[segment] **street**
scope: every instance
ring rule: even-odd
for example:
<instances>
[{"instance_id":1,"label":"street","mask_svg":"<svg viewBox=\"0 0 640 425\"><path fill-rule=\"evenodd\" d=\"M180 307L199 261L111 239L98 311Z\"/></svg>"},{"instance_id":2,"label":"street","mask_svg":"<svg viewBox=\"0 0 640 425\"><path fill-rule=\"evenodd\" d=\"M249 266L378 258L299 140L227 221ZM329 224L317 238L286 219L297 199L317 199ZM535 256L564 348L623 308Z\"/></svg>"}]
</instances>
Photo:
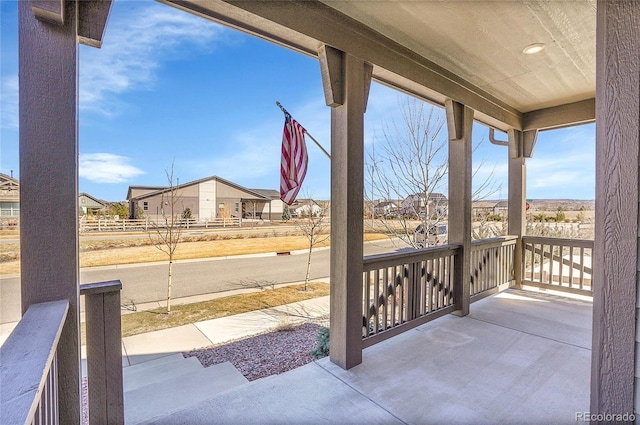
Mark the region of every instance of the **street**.
<instances>
[{"instance_id":1,"label":"street","mask_svg":"<svg viewBox=\"0 0 640 425\"><path fill-rule=\"evenodd\" d=\"M172 297L177 298L196 295L221 292L264 285L304 281L306 272L307 252L298 254L281 256L242 256L238 258L197 260L185 260L174 263ZM115 280L120 280L123 285L121 299L123 304L137 304L146 302L166 300L168 263L155 263L151 264L122 265L80 269L80 283L88 283ZM20 319L20 289L18 277L0 278L0 323L14 322ZM329 276L330 249L321 249L313 252L310 277L316 279ZM390 240L365 243L365 255L369 255L392 251L396 249Z\"/></svg>"}]
</instances>

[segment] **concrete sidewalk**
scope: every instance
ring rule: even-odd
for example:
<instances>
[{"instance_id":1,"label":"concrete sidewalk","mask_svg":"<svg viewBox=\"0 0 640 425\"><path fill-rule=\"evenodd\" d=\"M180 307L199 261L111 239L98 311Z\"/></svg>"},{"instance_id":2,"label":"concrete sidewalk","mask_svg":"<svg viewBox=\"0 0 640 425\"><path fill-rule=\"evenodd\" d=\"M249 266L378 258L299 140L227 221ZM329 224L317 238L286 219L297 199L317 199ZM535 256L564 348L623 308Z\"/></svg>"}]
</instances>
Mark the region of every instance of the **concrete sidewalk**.
<instances>
[{"instance_id":1,"label":"concrete sidewalk","mask_svg":"<svg viewBox=\"0 0 640 425\"><path fill-rule=\"evenodd\" d=\"M162 357L195 349L240 339L274 330L281 326L292 324L299 324L309 321L322 321L328 319L329 311L329 296L325 296L267 309L255 311L181 326L123 338L123 367L131 366Z\"/></svg>"}]
</instances>

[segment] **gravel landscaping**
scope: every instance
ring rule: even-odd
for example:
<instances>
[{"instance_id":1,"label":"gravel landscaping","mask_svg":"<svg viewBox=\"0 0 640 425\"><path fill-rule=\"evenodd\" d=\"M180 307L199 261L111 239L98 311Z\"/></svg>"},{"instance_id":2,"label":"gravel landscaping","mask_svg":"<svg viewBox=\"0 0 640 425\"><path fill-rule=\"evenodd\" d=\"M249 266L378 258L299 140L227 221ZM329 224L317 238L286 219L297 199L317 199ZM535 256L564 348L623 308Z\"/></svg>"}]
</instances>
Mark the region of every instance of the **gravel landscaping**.
<instances>
[{"instance_id":1,"label":"gravel landscaping","mask_svg":"<svg viewBox=\"0 0 640 425\"><path fill-rule=\"evenodd\" d=\"M209 348L201 349L185 353L185 357L197 357L204 367L229 361L250 381L291 370L311 362L316 359L308 353L317 347L316 339L320 326L314 323L306 323L299 326L271 332Z\"/></svg>"}]
</instances>

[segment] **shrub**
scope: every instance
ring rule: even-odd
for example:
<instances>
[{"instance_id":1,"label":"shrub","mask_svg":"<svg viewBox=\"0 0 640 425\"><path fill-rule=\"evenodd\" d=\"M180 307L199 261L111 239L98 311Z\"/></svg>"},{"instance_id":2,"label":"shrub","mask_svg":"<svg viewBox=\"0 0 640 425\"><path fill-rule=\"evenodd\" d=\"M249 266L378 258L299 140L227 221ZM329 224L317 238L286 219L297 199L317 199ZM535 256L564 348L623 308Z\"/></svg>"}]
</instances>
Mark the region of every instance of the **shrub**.
<instances>
[{"instance_id":1,"label":"shrub","mask_svg":"<svg viewBox=\"0 0 640 425\"><path fill-rule=\"evenodd\" d=\"M316 337L317 345L316 349L309 351L311 355L318 359L325 357L329 355L330 335L330 329L327 327L321 327L318 332Z\"/></svg>"},{"instance_id":2,"label":"shrub","mask_svg":"<svg viewBox=\"0 0 640 425\"><path fill-rule=\"evenodd\" d=\"M543 213L540 213L533 216L533 220L539 222L543 222L547 221L548 217Z\"/></svg>"}]
</instances>

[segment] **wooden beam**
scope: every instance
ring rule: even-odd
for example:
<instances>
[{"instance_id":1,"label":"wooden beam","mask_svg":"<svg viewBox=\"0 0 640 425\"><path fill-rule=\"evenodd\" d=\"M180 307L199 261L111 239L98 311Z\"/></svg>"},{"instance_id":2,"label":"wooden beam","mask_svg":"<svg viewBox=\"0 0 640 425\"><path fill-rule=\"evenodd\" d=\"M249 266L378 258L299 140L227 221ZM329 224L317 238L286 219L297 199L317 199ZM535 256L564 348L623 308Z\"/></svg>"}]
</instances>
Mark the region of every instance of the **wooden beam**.
<instances>
[{"instance_id":1,"label":"wooden beam","mask_svg":"<svg viewBox=\"0 0 640 425\"><path fill-rule=\"evenodd\" d=\"M469 314L470 294L470 276L472 197L472 132L474 113L473 109L449 99L445 104L449 136L449 171L448 176L449 212L448 239L450 244L460 244L462 248L455 265L454 298L456 309L456 313L463 316Z\"/></svg>"},{"instance_id":2,"label":"wooden beam","mask_svg":"<svg viewBox=\"0 0 640 425\"><path fill-rule=\"evenodd\" d=\"M343 105L343 88L344 76L342 73L344 68L343 63L343 53L340 51L330 46L322 45L318 52L318 56L320 64L325 99L327 106L333 107Z\"/></svg>"},{"instance_id":3,"label":"wooden beam","mask_svg":"<svg viewBox=\"0 0 640 425\"><path fill-rule=\"evenodd\" d=\"M78 230L78 173L77 102L77 38L76 1L65 1L64 26L52 25L38 19L33 15L30 1L19 1L18 7L19 55L19 125L21 214L20 225L21 253L21 293L23 314L31 304L68 299L69 309L58 348L60 424L80 424L80 379Z\"/></svg>"},{"instance_id":4,"label":"wooden beam","mask_svg":"<svg viewBox=\"0 0 640 425\"><path fill-rule=\"evenodd\" d=\"M65 19L65 0L31 0L31 8L33 15L39 20L48 23L63 26Z\"/></svg>"},{"instance_id":5,"label":"wooden beam","mask_svg":"<svg viewBox=\"0 0 640 425\"><path fill-rule=\"evenodd\" d=\"M548 108L528 112L523 114L523 130L528 130L539 129L539 130L563 127L587 123L595 121L595 98L586 100Z\"/></svg>"},{"instance_id":6,"label":"wooden beam","mask_svg":"<svg viewBox=\"0 0 640 425\"><path fill-rule=\"evenodd\" d=\"M331 215L332 219L331 234L332 241L330 271L331 278L330 323L331 329L330 360L346 370L362 363L362 344L363 248L362 244L363 230L364 160L364 108L366 92L365 87L369 85L365 63L352 55L343 53L342 69L336 75L330 74L326 76L333 80L342 79L343 95L343 104L332 108L331 115Z\"/></svg>"},{"instance_id":7,"label":"wooden beam","mask_svg":"<svg viewBox=\"0 0 640 425\"><path fill-rule=\"evenodd\" d=\"M638 299L639 197L640 135L640 31L640 1L597 1L596 66L597 105L596 114L596 217L593 266L594 293L590 413L595 414L631 414L638 411L640 392L636 369L635 353L639 346L637 332L640 303Z\"/></svg>"},{"instance_id":8,"label":"wooden beam","mask_svg":"<svg viewBox=\"0 0 640 425\"><path fill-rule=\"evenodd\" d=\"M112 0L83 0L78 2L78 42L85 45L100 48L106 27L112 4Z\"/></svg>"},{"instance_id":9,"label":"wooden beam","mask_svg":"<svg viewBox=\"0 0 640 425\"><path fill-rule=\"evenodd\" d=\"M373 30L364 24L343 14L318 0L261 1L257 0L225 0L219 3L206 3L190 0L159 0L165 3L198 14L257 36L317 57L317 45L325 44L350 53L373 65L373 78L398 89L418 95L428 101L442 105L449 98L469 106L490 118L486 121L504 130L508 127L522 129L522 114L494 96L411 50ZM426 90L416 90L416 86L424 87Z\"/></svg>"},{"instance_id":10,"label":"wooden beam","mask_svg":"<svg viewBox=\"0 0 640 425\"><path fill-rule=\"evenodd\" d=\"M538 129L522 131L522 156L525 158L532 158L533 152L537 139L538 133Z\"/></svg>"}]
</instances>

